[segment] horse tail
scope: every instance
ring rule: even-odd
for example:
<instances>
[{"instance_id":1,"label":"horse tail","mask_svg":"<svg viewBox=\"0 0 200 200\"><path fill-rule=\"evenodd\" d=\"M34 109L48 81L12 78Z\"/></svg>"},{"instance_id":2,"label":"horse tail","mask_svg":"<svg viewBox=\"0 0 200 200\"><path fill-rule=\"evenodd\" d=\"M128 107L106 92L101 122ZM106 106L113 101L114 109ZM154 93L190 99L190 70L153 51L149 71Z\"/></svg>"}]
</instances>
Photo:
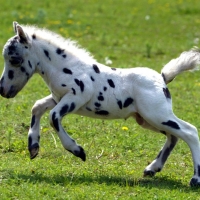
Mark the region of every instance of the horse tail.
<instances>
[{"instance_id":1,"label":"horse tail","mask_svg":"<svg viewBox=\"0 0 200 200\"><path fill-rule=\"evenodd\" d=\"M165 65L161 71L161 75L162 75L165 82L167 84L173 80L177 75L185 71L198 69L197 68L197 66L200 65L200 49L196 47L195 47L189 51L184 51L186 52L181 53L179 57L175 59L173 59L168 63Z\"/></svg>"}]
</instances>

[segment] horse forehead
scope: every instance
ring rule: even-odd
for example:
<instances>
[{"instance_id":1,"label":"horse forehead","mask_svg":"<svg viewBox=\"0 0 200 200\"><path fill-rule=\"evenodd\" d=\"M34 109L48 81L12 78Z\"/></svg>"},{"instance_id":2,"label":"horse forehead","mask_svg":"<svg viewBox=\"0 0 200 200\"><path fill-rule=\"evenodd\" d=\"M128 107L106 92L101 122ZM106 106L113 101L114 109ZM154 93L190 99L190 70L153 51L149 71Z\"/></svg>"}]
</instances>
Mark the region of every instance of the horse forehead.
<instances>
[{"instance_id":1,"label":"horse forehead","mask_svg":"<svg viewBox=\"0 0 200 200\"><path fill-rule=\"evenodd\" d=\"M4 46L3 51L3 55L7 55L6 54L10 55L19 50L20 45L19 44L18 38L19 37L15 36L11 38L6 42L6 44Z\"/></svg>"}]
</instances>

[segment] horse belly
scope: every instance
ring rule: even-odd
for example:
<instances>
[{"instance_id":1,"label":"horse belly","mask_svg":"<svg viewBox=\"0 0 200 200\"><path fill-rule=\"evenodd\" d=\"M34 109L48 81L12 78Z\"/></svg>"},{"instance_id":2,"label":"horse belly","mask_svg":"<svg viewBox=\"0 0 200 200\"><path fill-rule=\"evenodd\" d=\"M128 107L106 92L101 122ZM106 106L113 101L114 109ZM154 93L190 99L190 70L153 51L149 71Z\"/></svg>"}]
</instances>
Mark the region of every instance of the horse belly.
<instances>
[{"instance_id":1,"label":"horse belly","mask_svg":"<svg viewBox=\"0 0 200 200\"><path fill-rule=\"evenodd\" d=\"M89 117L103 119L126 119L130 117L131 116L133 116L136 111L134 106L133 104L126 108L121 108L120 110L119 106L109 105L111 106L96 108L92 108L88 106L90 105L86 105L78 110L77 112L76 110L76 114Z\"/></svg>"}]
</instances>

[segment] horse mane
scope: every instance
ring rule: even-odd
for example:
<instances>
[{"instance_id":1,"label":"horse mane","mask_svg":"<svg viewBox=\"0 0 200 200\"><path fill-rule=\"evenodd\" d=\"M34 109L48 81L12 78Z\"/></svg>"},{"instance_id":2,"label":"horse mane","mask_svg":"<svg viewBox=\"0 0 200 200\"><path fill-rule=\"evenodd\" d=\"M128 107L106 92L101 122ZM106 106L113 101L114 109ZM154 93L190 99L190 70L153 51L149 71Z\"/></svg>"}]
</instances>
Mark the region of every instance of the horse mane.
<instances>
[{"instance_id":1,"label":"horse mane","mask_svg":"<svg viewBox=\"0 0 200 200\"><path fill-rule=\"evenodd\" d=\"M83 61L94 62L96 61L91 54L79 45L78 45L76 41L74 41L69 38L67 38L67 39L60 35L45 28L39 28L36 26L22 25L24 26L22 26L28 36L28 37L32 38L33 36L34 35L38 41L39 39L41 43L45 42L46 43L61 49L63 49L70 54L77 57Z\"/></svg>"}]
</instances>

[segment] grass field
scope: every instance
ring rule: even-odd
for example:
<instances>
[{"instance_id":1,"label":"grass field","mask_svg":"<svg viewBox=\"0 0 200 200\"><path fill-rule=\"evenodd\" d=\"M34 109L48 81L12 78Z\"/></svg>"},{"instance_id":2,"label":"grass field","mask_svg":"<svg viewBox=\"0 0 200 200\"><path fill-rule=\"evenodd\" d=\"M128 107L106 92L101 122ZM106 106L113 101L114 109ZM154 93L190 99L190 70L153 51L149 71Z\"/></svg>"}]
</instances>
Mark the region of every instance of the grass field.
<instances>
[{"instance_id":1,"label":"grass field","mask_svg":"<svg viewBox=\"0 0 200 200\"><path fill-rule=\"evenodd\" d=\"M126 121L120 120L107 121L91 119L75 115L70 115L64 118L63 125L74 139L86 150L87 159L85 163L64 150L57 136L49 125L48 112L44 115L41 121L41 146L39 156L33 160L30 160L27 148L27 135L30 123L31 109L35 101L50 93L39 75L35 75L21 92L13 99L1 99L0 114L0 199L5 200L68 199L78 200L87 199L163 199L185 199L200 199L198 188L190 188L189 181L193 174L193 165L190 150L184 142L179 141L163 170L153 178L143 178L143 170L155 157L166 140L163 135L142 129L130 118ZM82 46L92 53L98 61L105 64L108 57L113 63L109 66L126 68L138 66L146 66L160 71L163 65L173 58L178 56L182 51L188 50L194 46L198 46L200 42L200 0L179 0L175 1L169 0L108 0L104 1L92 0L70 0L66 1L34 0L7 1L0 0L0 15L1 19L0 38L0 48L2 49L6 41L13 35L12 22L16 21L26 24L35 24L40 27L44 27L77 41ZM195 73L185 73L177 77L175 81L168 85L173 98L173 105L174 111L178 117L193 124L200 130L199 118L200 112L200 71ZM0 57L0 71L3 71L3 57Z\"/></svg>"}]
</instances>

